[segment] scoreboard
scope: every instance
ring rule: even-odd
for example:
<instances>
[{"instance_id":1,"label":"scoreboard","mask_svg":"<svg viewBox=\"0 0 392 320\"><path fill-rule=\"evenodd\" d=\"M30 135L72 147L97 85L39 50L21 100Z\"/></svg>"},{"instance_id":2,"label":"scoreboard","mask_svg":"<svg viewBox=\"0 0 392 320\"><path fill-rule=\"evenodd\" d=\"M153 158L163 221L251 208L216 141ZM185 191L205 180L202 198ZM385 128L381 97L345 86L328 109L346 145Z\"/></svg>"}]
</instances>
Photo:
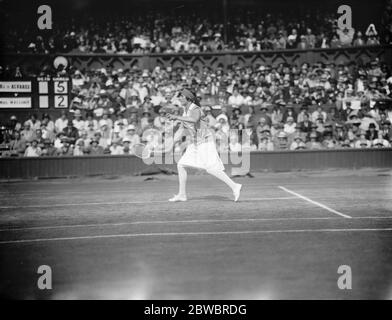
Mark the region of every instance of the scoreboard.
<instances>
[{"instance_id":1,"label":"scoreboard","mask_svg":"<svg viewBox=\"0 0 392 320\"><path fill-rule=\"evenodd\" d=\"M18 110L25 109L25 110L32 109L38 110L41 109L65 109L69 107L69 103L71 99L72 80L68 77L59 77L45 76L43 77L31 78L19 80L0 81L0 109L20 109Z\"/></svg>"}]
</instances>

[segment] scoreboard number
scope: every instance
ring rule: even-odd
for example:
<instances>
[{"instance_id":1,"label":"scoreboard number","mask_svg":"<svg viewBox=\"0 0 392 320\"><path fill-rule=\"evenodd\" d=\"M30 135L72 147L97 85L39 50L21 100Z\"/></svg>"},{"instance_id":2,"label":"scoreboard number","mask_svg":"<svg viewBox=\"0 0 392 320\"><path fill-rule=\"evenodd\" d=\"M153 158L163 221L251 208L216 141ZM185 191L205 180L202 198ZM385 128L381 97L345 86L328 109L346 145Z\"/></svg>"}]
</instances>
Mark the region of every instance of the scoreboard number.
<instances>
[{"instance_id":1,"label":"scoreboard number","mask_svg":"<svg viewBox=\"0 0 392 320\"><path fill-rule=\"evenodd\" d=\"M66 81L54 81L54 93L57 94L67 94L68 92L68 82Z\"/></svg>"},{"instance_id":2,"label":"scoreboard number","mask_svg":"<svg viewBox=\"0 0 392 320\"><path fill-rule=\"evenodd\" d=\"M66 95L55 95L54 97L55 99L54 104L55 108L68 108L68 96Z\"/></svg>"}]
</instances>

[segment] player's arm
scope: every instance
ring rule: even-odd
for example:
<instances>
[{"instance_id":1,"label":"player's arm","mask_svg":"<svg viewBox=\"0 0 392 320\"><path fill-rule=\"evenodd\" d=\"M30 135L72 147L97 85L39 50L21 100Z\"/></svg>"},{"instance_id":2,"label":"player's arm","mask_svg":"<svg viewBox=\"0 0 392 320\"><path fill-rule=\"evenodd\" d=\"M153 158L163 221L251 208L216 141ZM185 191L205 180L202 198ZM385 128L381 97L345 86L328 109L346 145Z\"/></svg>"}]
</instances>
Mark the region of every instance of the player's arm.
<instances>
[{"instance_id":1,"label":"player's arm","mask_svg":"<svg viewBox=\"0 0 392 320\"><path fill-rule=\"evenodd\" d=\"M195 109L190 111L190 116L185 116L169 115L169 119L172 120L178 120L183 122L196 123L200 120L201 114L199 109Z\"/></svg>"}]
</instances>

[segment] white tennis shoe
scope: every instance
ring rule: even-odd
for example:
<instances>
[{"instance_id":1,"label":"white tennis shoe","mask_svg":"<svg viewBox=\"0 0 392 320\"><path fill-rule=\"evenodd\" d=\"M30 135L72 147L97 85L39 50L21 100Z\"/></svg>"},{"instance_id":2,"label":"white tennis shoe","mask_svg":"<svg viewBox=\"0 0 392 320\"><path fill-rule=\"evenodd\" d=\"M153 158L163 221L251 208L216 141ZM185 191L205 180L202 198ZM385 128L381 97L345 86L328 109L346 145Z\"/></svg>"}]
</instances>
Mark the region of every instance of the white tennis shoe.
<instances>
[{"instance_id":1,"label":"white tennis shoe","mask_svg":"<svg viewBox=\"0 0 392 320\"><path fill-rule=\"evenodd\" d=\"M185 195L181 195L177 194L178 195L175 195L167 201L172 202L183 202L187 201L187 197Z\"/></svg>"},{"instance_id":2,"label":"white tennis shoe","mask_svg":"<svg viewBox=\"0 0 392 320\"><path fill-rule=\"evenodd\" d=\"M237 202L240 196L240 194L242 186L241 184L237 184L233 192L234 197L234 201Z\"/></svg>"}]
</instances>

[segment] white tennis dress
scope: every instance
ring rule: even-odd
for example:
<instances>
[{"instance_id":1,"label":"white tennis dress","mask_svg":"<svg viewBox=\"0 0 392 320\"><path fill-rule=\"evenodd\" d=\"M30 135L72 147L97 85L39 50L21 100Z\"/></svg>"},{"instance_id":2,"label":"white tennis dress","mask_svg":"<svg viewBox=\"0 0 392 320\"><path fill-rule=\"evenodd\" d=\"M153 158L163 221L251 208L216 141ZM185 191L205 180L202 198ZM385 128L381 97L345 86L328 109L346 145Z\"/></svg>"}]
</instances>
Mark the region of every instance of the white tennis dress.
<instances>
[{"instance_id":1,"label":"white tennis dress","mask_svg":"<svg viewBox=\"0 0 392 320\"><path fill-rule=\"evenodd\" d=\"M207 123L204 119L204 113L198 105L192 103L187 111L184 110L183 116L191 116L190 110L200 109L201 115L200 120L195 124L188 122L182 122L182 127L192 135L192 143L187 148L185 152L178 162L179 165L208 170L225 170L224 166L220 158L216 148L214 133L208 127Z\"/></svg>"}]
</instances>

